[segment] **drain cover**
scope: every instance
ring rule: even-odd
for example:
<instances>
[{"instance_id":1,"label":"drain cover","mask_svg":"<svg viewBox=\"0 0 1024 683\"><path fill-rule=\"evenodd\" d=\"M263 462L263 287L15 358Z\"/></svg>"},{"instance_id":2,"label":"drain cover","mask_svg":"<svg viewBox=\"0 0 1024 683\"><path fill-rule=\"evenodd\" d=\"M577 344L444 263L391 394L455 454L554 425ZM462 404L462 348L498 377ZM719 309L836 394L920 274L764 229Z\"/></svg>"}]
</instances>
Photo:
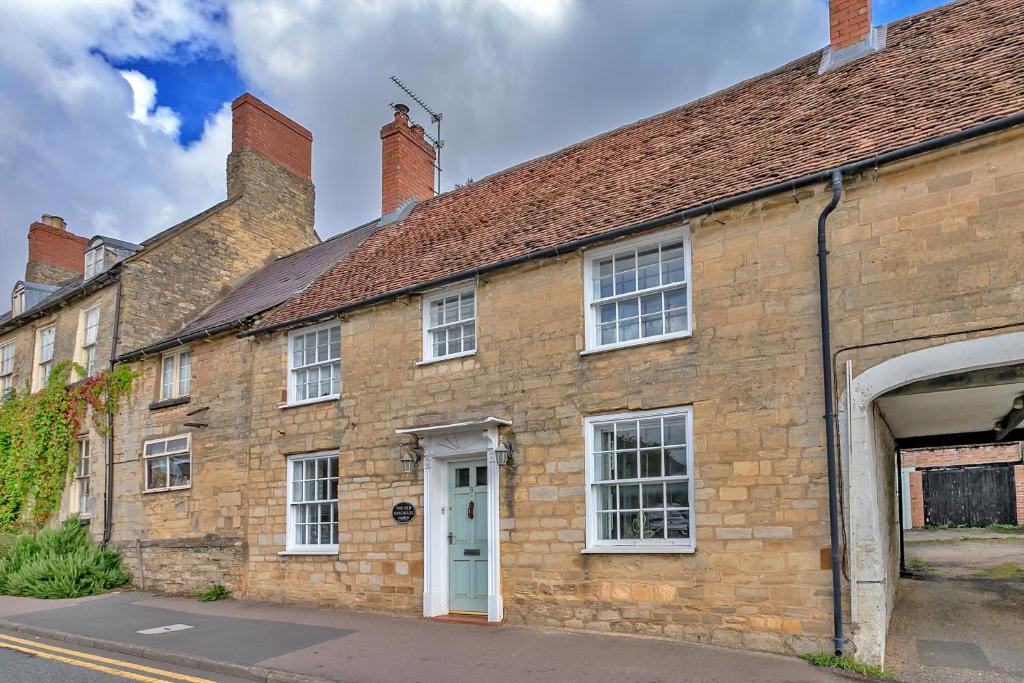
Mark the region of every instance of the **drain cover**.
<instances>
[{"instance_id":1,"label":"drain cover","mask_svg":"<svg viewBox=\"0 0 1024 683\"><path fill-rule=\"evenodd\" d=\"M193 628L193 626L185 624L171 624L173 625L161 626L137 631L138 634L153 635L177 631L189 629Z\"/></svg>"}]
</instances>

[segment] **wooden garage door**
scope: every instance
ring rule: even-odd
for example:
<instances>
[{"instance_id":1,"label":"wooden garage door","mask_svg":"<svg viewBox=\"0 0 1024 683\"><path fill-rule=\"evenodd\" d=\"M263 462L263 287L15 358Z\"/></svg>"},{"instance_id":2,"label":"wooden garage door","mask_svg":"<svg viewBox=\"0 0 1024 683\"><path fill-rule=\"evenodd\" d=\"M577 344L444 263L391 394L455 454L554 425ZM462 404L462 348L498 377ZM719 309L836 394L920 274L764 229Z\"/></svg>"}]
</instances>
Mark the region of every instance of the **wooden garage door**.
<instances>
[{"instance_id":1,"label":"wooden garage door","mask_svg":"<svg viewBox=\"0 0 1024 683\"><path fill-rule=\"evenodd\" d=\"M928 470L923 472L925 519L927 526L954 526L983 527L993 524L1017 524L1013 468L1004 466L985 466L956 469Z\"/></svg>"}]
</instances>

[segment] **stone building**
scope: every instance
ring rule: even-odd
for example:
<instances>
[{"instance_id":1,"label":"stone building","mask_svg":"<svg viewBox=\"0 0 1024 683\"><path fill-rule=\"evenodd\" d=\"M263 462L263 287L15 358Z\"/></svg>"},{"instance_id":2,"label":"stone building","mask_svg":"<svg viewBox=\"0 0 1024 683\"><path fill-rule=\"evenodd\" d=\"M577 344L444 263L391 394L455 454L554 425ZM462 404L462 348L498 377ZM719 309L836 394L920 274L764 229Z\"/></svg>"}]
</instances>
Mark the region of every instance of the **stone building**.
<instances>
[{"instance_id":1,"label":"stone building","mask_svg":"<svg viewBox=\"0 0 1024 683\"><path fill-rule=\"evenodd\" d=\"M833 0L831 46L755 79L439 195L428 184L431 153L401 107L382 133L382 217L354 231L270 263L174 319L144 339L136 326L114 355L142 372L135 400L116 425L113 535L147 588L186 592L224 581L240 596L383 610L406 614L654 636L781 652L842 648L880 664L899 575L896 451L910 438L954 433L970 440L1014 435L1013 383L993 383L979 370L1024 364L1024 284L1024 2L965 0L882 27L871 27L868 0ZM257 206L300 220L286 205L312 198L306 163L277 135L238 135L234 139L269 145L232 153L289 182L290 193L267 192ZM184 392L173 360L188 350L192 371ZM299 128L273 117L261 119L287 140ZM934 389L953 374L968 395ZM957 418L930 421L923 400ZM260 259L251 257L233 271L251 273ZM248 230L263 230L262 216L254 213Z\"/></svg>"},{"instance_id":2,"label":"stone building","mask_svg":"<svg viewBox=\"0 0 1024 683\"><path fill-rule=\"evenodd\" d=\"M46 214L29 228L29 259L24 280L17 283L12 294L12 311L0 317L0 390L36 391L45 385L49 371L59 361L74 360L88 376L109 368L121 349L131 349L160 339L189 321L233 289L245 277L277 257L320 241L313 229L313 195L310 133L249 94L236 100L233 107L233 149L227 160L227 200L136 245L102 235L89 239L69 232L63 219ZM111 541L113 517L147 515L150 506L132 507L125 496L140 482L133 474L142 461L139 453L125 454L122 439L134 444L134 421L113 425L112 435L101 437L92 427L80 437L61 516L78 513L89 521L94 536ZM163 385L142 384L144 405L171 402L191 384L192 362L187 353L167 353L162 362ZM189 478L188 466L177 463L180 477ZM116 502L117 512L107 515Z\"/></svg>"}]
</instances>

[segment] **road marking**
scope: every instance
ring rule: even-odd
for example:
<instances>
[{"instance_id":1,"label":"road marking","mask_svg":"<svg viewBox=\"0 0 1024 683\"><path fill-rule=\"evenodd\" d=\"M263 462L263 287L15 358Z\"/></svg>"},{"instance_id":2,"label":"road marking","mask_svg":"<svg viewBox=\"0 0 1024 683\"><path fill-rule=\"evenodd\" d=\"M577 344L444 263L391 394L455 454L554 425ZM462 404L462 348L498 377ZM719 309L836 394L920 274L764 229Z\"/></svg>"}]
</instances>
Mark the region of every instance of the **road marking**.
<instances>
[{"instance_id":1,"label":"road marking","mask_svg":"<svg viewBox=\"0 0 1024 683\"><path fill-rule=\"evenodd\" d=\"M189 683L216 683L211 680L106 657L31 641L0 633L0 646L47 658L55 659L71 664L102 671L137 680L153 683L167 683L167 679ZM111 669L107 667L81 660L90 660L132 670L155 674L164 678L157 678ZM52 653L64 653L80 659L75 659ZM47 650L53 652L45 652L40 650Z\"/></svg>"},{"instance_id":2,"label":"road marking","mask_svg":"<svg viewBox=\"0 0 1024 683\"><path fill-rule=\"evenodd\" d=\"M151 628L137 631L137 633L147 635L153 635L189 629L193 628L193 626L185 624L174 624L165 626Z\"/></svg>"}]
</instances>

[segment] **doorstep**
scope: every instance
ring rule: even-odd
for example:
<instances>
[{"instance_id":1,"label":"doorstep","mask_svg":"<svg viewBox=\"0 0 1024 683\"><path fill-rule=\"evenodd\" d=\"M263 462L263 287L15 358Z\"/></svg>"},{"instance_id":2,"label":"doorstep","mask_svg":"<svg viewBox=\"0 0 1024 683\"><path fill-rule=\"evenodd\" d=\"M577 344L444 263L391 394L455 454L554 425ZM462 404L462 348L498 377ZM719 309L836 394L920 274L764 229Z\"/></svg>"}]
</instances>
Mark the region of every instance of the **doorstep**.
<instances>
[{"instance_id":1,"label":"doorstep","mask_svg":"<svg viewBox=\"0 0 1024 683\"><path fill-rule=\"evenodd\" d=\"M500 622L489 622L486 614L474 614L448 613L450 614L431 617L423 617L429 621L433 621L453 623L494 627L499 627L503 624Z\"/></svg>"}]
</instances>

